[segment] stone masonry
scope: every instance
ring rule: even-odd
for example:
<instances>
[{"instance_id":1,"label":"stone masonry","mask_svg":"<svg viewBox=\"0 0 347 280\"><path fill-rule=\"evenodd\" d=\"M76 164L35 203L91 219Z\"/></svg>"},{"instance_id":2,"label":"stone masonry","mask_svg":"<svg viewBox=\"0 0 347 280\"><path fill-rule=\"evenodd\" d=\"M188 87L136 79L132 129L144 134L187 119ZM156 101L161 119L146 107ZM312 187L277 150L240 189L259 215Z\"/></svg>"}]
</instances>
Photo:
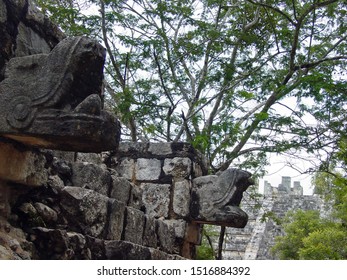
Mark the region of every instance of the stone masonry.
<instances>
[{"instance_id":1,"label":"stone masonry","mask_svg":"<svg viewBox=\"0 0 347 280\"><path fill-rule=\"evenodd\" d=\"M22 151L23 147L13 143L1 143L2 148L10 149L19 155L22 153L21 174L16 180L7 179L1 182L0 209L1 213L0 230L0 259L169 259L194 258L196 245L200 243L201 225L192 222L189 215L191 180L202 173L196 161L194 151L188 144L156 143L151 144L131 143L121 143L119 152L115 155L111 152L100 154L90 154L47 151ZM128 165L123 176L124 165ZM35 165L30 159L35 158ZM30 171L35 166L34 172Z\"/></svg>"},{"instance_id":2,"label":"stone masonry","mask_svg":"<svg viewBox=\"0 0 347 280\"><path fill-rule=\"evenodd\" d=\"M0 259L59 259L63 260L80 259L195 259L195 247L200 244L202 224L210 224L243 227L247 224L248 215L239 207L245 190L253 183L250 172L230 168L219 175L202 174L200 155L188 143L127 143L120 140L120 123L113 115L102 107L103 64L105 57L105 49L94 40L86 37L66 37L37 10L30 0L0 0Z\"/></svg>"},{"instance_id":3,"label":"stone masonry","mask_svg":"<svg viewBox=\"0 0 347 280\"><path fill-rule=\"evenodd\" d=\"M316 195L303 195L303 190L299 182L293 182L293 187L291 187L291 177L284 176L281 183L278 188L272 187L269 183L265 181L264 186L264 196L257 201L255 201L250 198L245 197L242 208L249 214L249 221L245 228L241 229L232 228L228 228L226 234L226 241L224 244L223 259L243 260L242 259L254 260L258 259L262 260L277 259L271 253L271 248L274 244L276 236L283 235L283 231L280 225L275 222L277 218L283 218L288 211L297 209L308 210L319 210L321 214L327 211L321 198ZM276 218L264 218L265 213L272 213Z\"/></svg>"}]
</instances>

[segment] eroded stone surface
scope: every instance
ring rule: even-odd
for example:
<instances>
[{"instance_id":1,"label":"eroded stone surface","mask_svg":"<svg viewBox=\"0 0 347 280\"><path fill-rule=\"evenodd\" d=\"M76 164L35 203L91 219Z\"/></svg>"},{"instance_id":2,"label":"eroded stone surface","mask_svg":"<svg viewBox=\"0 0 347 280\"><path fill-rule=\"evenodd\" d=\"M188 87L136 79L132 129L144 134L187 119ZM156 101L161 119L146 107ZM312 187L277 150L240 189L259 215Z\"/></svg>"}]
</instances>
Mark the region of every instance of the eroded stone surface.
<instances>
[{"instance_id":1,"label":"eroded stone surface","mask_svg":"<svg viewBox=\"0 0 347 280\"><path fill-rule=\"evenodd\" d=\"M161 172L161 161L157 159L147 159L141 158L137 160L136 167L136 180L143 181L149 181L147 180L153 181L158 180L160 176Z\"/></svg>"},{"instance_id":2,"label":"eroded stone surface","mask_svg":"<svg viewBox=\"0 0 347 280\"><path fill-rule=\"evenodd\" d=\"M146 209L146 213L150 216L158 218L161 217L168 217L169 208L170 200L170 184L162 184L146 183L141 185L142 190L143 188L142 200L144 205Z\"/></svg>"},{"instance_id":3,"label":"eroded stone surface","mask_svg":"<svg viewBox=\"0 0 347 280\"><path fill-rule=\"evenodd\" d=\"M47 182L48 178L48 172L45 166L47 162L45 156L37 152L28 150L24 150L8 143L0 142L0 178L3 180L10 181L26 185L33 186L39 186L43 185Z\"/></svg>"},{"instance_id":4,"label":"eroded stone surface","mask_svg":"<svg viewBox=\"0 0 347 280\"><path fill-rule=\"evenodd\" d=\"M179 181L174 183L173 197L173 209L174 213L181 217L188 217L189 215L190 195L191 189L191 185L190 181L186 180L182 181Z\"/></svg>"},{"instance_id":5,"label":"eroded stone surface","mask_svg":"<svg viewBox=\"0 0 347 280\"><path fill-rule=\"evenodd\" d=\"M247 224L248 218L247 214L239 208L243 193L250 185L254 183L251 178L251 173L237 169L228 169L218 176L214 175L204 176L194 179L193 184L192 198L190 208L190 214L193 220L204 223L208 223L233 227L243 227Z\"/></svg>"},{"instance_id":6,"label":"eroded stone surface","mask_svg":"<svg viewBox=\"0 0 347 280\"><path fill-rule=\"evenodd\" d=\"M100 95L103 76L103 65L105 57L105 51L102 46L92 40L85 37L69 38L62 41L48 54L39 54L11 58L6 66L5 78L0 84L0 135L10 138L28 145L53 149L95 152L106 150L117 149L120 135L120 124L113 116L101 109L101 99Z\"/></svg>"},{"instance_id":7,"label":"eroded stone surface","mask_svg":"<svg viewBox=\"0 0 347 280\"><path fill-rule=\"evenodd\" d=\"M166 175L170 175L176 178L177 179L184 178L188 178L191 174L191 160L188 158L184 158L176 157L172 159L165 159L163 169Z\"/></svg>"}]
</instances>

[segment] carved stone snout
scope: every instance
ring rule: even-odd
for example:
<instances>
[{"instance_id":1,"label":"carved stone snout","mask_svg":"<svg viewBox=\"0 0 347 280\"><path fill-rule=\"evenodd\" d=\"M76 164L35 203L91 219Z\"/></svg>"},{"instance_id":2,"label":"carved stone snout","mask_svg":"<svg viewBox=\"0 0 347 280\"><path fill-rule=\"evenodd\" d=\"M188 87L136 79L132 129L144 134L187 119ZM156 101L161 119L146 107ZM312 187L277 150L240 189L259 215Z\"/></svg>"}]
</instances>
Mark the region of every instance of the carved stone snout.
<instances>
[{"instance_id":1,"label":"carved stone snout","mask_svg":"<svg viewBox=\"0 0 347 280\"><path fill-rule=\"evenodd\" d=\"M101 95L103 76L103 67L105 59L105 50L100 44L86 37L76 37L63 40L48 54L40 54L11 58L6 67L5 78L0 84L0 136L13 139L19 142L32 146L54 149L75 151L94 152L117 149L120 137L120 124L114 116L102 109Z\"/></svg>"},{"instance_id":2,"label":"carved stone snout","mask_svg":"<svg viewBox=\"0 0 347 280\"><path fill-rule=\"evenodd\" d=\"M190 210L191 218L198 223L202 223L220 225L239 228L243 228L248 223L248 215L242 210L239 207L244 191L246 191L248 187L254 183L250 173L246 171L231 168L218 175L211 175L199 177L193 180L193 186Z\"/></svg>"}]
</instances>

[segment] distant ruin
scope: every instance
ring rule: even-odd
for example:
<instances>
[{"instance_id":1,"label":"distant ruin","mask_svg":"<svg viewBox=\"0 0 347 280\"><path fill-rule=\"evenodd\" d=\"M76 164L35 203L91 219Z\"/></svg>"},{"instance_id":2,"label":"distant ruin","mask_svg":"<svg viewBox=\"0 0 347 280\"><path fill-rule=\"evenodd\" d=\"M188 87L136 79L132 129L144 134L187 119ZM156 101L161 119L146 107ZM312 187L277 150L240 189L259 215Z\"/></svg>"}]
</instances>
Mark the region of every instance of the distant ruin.
<instances>
[{"instance_id":1,"label":"distant ruin","mask_svg":"<svg viewBox=\"0 0 347 280\"><path fill-rule=\"evenodd\" d=\"M317 195L304 195L302 186L299 181L294 181L291 186L291 177L283 175L281 184L276 188L266 181L264 183L264 195L257 201L246 197L243 202L242 208L248 213L249 217L248 225L242 229L228 228L226 232L226 239L223 250L223 258L238 260L244 259L253 260L263 260L276 259L276 256L273 256L270 251L275 241L275 237L283 234L282 228L272 218L264 219L263 215L266 213L272 213L275 217L282 218L288 211L300 209L305 210L318 210L323 215L327 210L323 200ZM259 204L256 208L255 204Z\"/></svg>"}]
</instances>

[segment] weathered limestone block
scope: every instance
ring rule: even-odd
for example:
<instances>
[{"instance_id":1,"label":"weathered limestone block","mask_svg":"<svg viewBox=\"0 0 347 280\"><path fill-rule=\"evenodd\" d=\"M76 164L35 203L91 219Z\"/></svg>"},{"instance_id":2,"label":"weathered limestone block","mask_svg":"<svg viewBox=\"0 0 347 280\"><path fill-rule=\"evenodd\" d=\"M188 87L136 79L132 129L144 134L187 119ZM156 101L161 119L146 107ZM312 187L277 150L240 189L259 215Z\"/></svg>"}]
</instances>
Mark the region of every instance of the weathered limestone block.
<instances>
[{"instance_id":1,"label":"weathered limestone block","mask_svg":"<svg viewBox=\"0 0 347 280\"><path fill-rule=\"evenodd\" d=\"M86 237L79 233L73 232L67 232L68 242L69 242L69 246L73 251L73 255L74 255L73 259L79 259L77 260L83 259L87 259L87 260L91 259L91 252L87 245Z\"/></svg>"},{"instance_id":2,"label":"weathered limestone block","mask_svg":"<svg viewBox=\"0 0 347 280\"><path fill-rule=\"evenodd\" d=\"M151 259L151 255L149 250L150 249L133 243L122 241L106 241L105 244L105 248L106 256L108 260L149 260Z\"/></svg>"},{"instance_id":3,"label":"weathered limestone block","mask_svg":"<svg viewBox=\"0 0 347 280\"><path fill-rule=\"evenodd\" d=\"M69 250L69 246L68 237L66 231L58 229L49 229L41 227L37 227L32 229L31 239L42 255L41 257L45 259L71 259L73 251Z\"/></svg>"},{"instance_id":4,"label":"weathered limestone block","mask_svg":"<svg viewBox=\"0 0 347 280\"><path fill-rule=\"evenodd\" d=\"M44 53L49 53L51 50L50 46L47 43L43 38L32 29L31 28L26 26L22 23L19 23L18 30L18 34L16 40L16 45L15 56L18 57L22 56L29 55Z\"/></svg>"},{"instance_id":5,"label":"weathered limestone block","mask_svg":"<svg viewBox=\"0 0 347 280\"><path fill-rule=\"evenodd\" d=\"M69 161L55 157L54 156L51 166L51 173L55 175L58 175L63 181L67 183L67 185L71 185L71 184L72 166L71 161Z\"/></svg>"},{"instance_id":6,"label":"weathered limestone block","mask_svg":"<svg viewBox=\"0 0 347 280\"><path fill-rule=\"evenodd\" d=\"M142 245L143 241L143 236L145 221L145 217L143 212L139 210L135 209L131 207L126 207L126 213L124 233L124 240L127 241L138 244Z\"/></svg>"},{"instance_id":7,"label":"weathered limestone block","mask_svg":"<svg viewBox=\"0 0 347 280\"><path fill-rule=\"evenodd\" d=\"M138 209L143 210L145 206L144 205L142 200L143 198L143 189L136 186L133 186L131 189L131 193L129 202L128 206Z\"/></svg>"},{"instance_id":8,"label":"weathered limestone block","mask_svg":"<svg viewBox=\"0 0 347 280\"><path fill-rule=\"evenodd\" d=\"M109 193L111 184L111 176L105 166L103 169L103 166L85 162L76 162L72 164L72 175L71 180L73 185L79 187L91 189L108 197Z\"/></svg>"},{"instance_id":9,"label":"weathered limestone block","mask_svg":"<svg viewBox=\"0 0 347 280\"><path fill-rule=\"evenodd\" d=\"M121 159L116 160L114 168L117 173L122 177L126 178L126 179L131 181L134 179L135 169L135 163L134 159L125 158L121 158Z\"/></svg>"},{"instance_id":10,"label":"weathered limestone block","mask_svg":"<svg viewBox=\"0 0 347 280\"><path fill-rule=\"evenodd\" d=\"M166 156L172 154L172 152L171 143L150 143L148 148L148 152L153 155L158 156Z\"/></svg>"},{"instance_id":11,"label":"weathered limestone block","mask_svg":"<svg viewBox=\"0 0 347 280\"><path fill-rule=\"evenodd\" d=\"M182 181L174 182L173 199L173 209L174 213L180 217L188 217L189 215L190 198L191 186L191 182L187 180Z\"/></svg>"},{"instance_id":12,"label":"weathered limestone block","mask_svg":"<svg viewBox=\"0 0 347 280\"><path fill-rule=\"evenodd\" d=\"M183 240L185 234L186 222L182 220L157 220L157 231L160 249L168 253L180 254L180 250Z\"/></svg>"},{"instance_id":13,"label":"weathered limestone block","mask_svg":"<svg viewBox=\"0 0 347 280\"><path fill-rule=\"evenodd\" d=\"M161 161L157 159L148 159L141 158L137 159L135 172L136 174L136 180L141 181L155 181L159 180L161 172Z\"/></svg>"},{"instance_id":14,"label":"weathered limestone block","mask_svg":"<svg viewBox=\"0 0 347 280\"><path fill-rule=\"evenodd\" d=\"M60 192L64 187L64 183L62 179L57 175L53 175L49 176L47 184L54 190L57 192Z\"/></svg>"},{"instance_id":15,"label":"weathered limestone block","mask_svg":"<svg viewBox=\"0 0 347 280\"><path fill-rule=\"evenodd\" d=\"M146 208L146 212L149 216L158 218L162 217L167 218L169 213L170 197L170 191L171 185L169 184L144 183L140 185L142 190L143 190L142 199L143 204Z\"/></svg>"},{"instance_id":16,"label":"weathered limestone block","mask_svg":"<svg viewBox=\"0 0 347 280\"><path fill-rule=\"evenodd\" d=\"M75 231L95 237L101 236L107 223L108 205L108 197L102 195L94 191L77 187L67 186L62 191L61 206L65 213L65 217L68 219L70 227Z\"/></svg>"},{"instance_id":17,"label":"weathered limestone block","mask_svg":"<svg viewBox=\"0 0 347 280\"><path fill-rule=\"evenodd\" d=\"M191 170L192 164L190 159L188 158L184 158L176 157L172 159L165 159L164 162L163 171L164 171L166 175L170 175L175 178L189 178L190 175L191 177Z\"/></svg>"},{"instance_id":18,"label":"weathered limestone block","mask_svg":"<svg viewBox=\"0 0 347 280\"><path fill-rule=\"evenodd\" d=\"M34 206L37 211L37 212L42 218L45 223L51 224L57 221L58 219L58 215L56 211L43 203L37 202L33 204L35 205Z\"/></svg>"},{"instance_id":19,"label":"weathered limestone block","mask_svg":"<svg viewBox=\"0 0 347 280\"><path fill-rule=\"evenodd\" d=\"M156 223L155 219L149 216L150 215L145 215L145 224L143 240L143 245L148 247L157 248L158 243L158 239L156 231Z\"/></svg>"},{"instance_id":20,"label":"weathered limestone block","mask_svg":"<svg viewBox=\"0 0 347 280\"><path fill-rule=\"evenodd\" d=\"M6 181L10 181L26 185L33 186L42 186L47 182L48 178L48 173L45 167L46 159L44 155L33 151L20 149L13 145L8 143L0 142L0 179Z\"/></svg>"},{"instance_id":21,"label":"weathered limestone block","mask_svg":"<svg viewBox=\"0 0 347 280\"><path fill-rule=\"evenodd\" d=\"M117 149L120 136L120 124L114 117L102 109L101 99L100 95L103 77L103 67L105 56L105 51L103 47L94 41L85 37L63 39L49 54L38 54L21 57L17 57L10 59L6 67L5 78L0 84L0 135L10 138L28 145L51 149L70 150L86 152L98 152L105 150Z\"/></svg>"},{"instance_id":22,"label":"weathered limestone block","mask_svg":"<svg viewBox=\"0 0 347 280\"><path fill-rule=\"evenodd\" d=\"M175 220L171 219L173 220L166 220L165 223L170 227L174 229L175 237L177 239L183 239L185 236L187 223L186 221L182 219Z\"/></svg>"},{"instance_id":23,"label":"weathered limestone block","mask_svg":"<svg viewBox=\"0 0 347 280\"><path fill-rule=\"evenodd\" d=\"M132 185L126 178L122 177L116 177L118 176L111 175L112 180L110 194L110 198L114 198L122 202L126 205L130 204L131 192L133 187Z\"/></svg>"},{"instance_id":24,"label":"weathered limestone block","mask_svg":"<svg viewBox=\"0 0 347 280\"><path fill-rule=\"evenodd\" d=\"M99 153L82 153L78 152L77 154L76 152L76 161L79 162L87 162L95 164L102 164L102 155Z\"/></svg>"},{"instance_id":25,"label":"weathered limestone block","mask_svg":"<svg viewBox=\"0 0 347 280\"><path fill-rule=\"evenodd\" d=\"M108 228L106 234L106 239L116 240L120 240L122 236L124 224L124 220L125 210L126 205L122 202L118 201L115 199L110 199L109 202L109 211L108 224Z\"/></svg>"},{"instance_id":26,"label":"weathered limestone block","mask_svg":"<svg viewBox=\"0 0 347 280\"><path fill-rule=\"evenodd\" d=\"M199 177L193 180L192 200L190 206L190 213L193 220L197 222L228 226L231 227L244 228L248 220L248 215L239 208L243 193L250 185L254 183L251 178L251 174L248 172L236 169L228 169L218 176L216 175L212 175Z\"/></svg>"}]
</instances>

